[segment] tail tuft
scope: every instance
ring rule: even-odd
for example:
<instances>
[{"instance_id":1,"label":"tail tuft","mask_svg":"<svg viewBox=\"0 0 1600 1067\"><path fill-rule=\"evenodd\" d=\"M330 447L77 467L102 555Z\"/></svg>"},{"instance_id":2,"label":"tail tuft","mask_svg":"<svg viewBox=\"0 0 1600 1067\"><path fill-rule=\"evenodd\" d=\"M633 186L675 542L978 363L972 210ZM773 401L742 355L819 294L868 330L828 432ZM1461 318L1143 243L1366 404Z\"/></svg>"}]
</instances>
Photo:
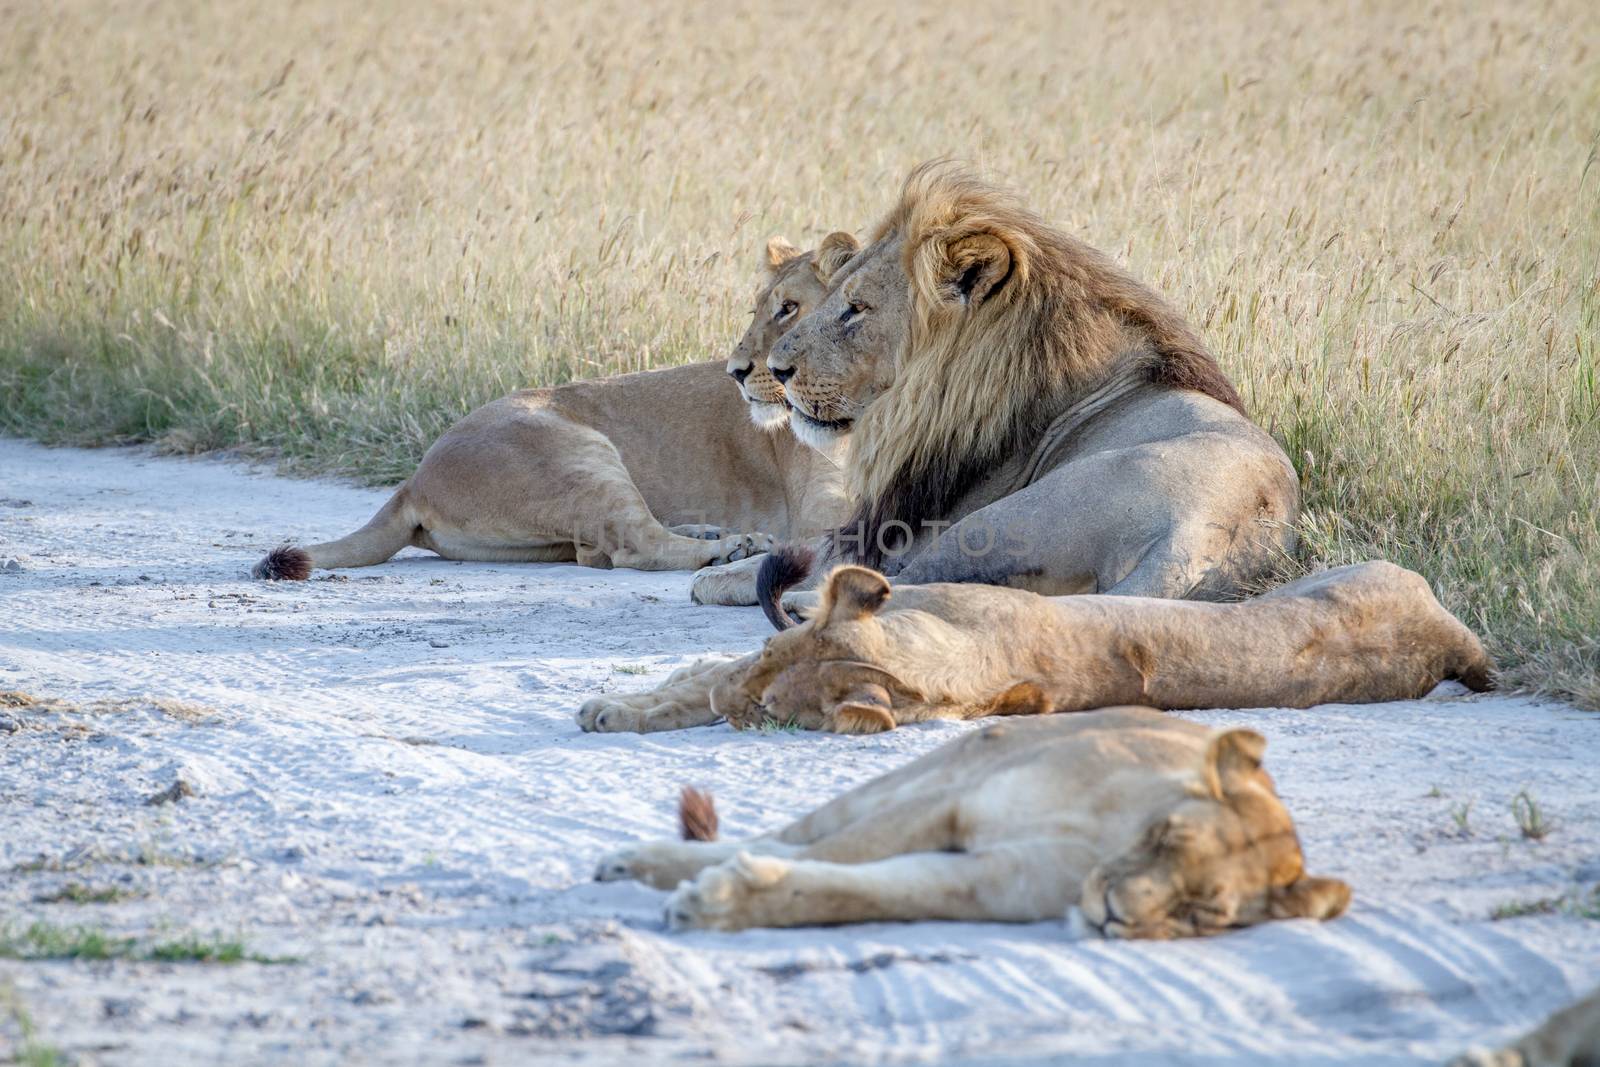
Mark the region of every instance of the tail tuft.
<instances>
[{"instance_id":1,"label":"tail tuft","mask_svg":"<svg viewBox=\"0 0 1600 1067\"><path fill-rule=\"evenodd\" d=\"M274 580L305 581L310 577L313 568L312 557L304 549L282 544L268 553L252 570L252 576L257 579Z\"/></svg>"},{"instance_id":2,"label":"tail tuft","mask_svg":"<svg viewBox=\"0 0 1600 1067\"><path fill-rule=\"evenodd\" d=\"M718 818L712 794L685 785L680 795L679 810L680 827L682 838L687 841L716 841L718 834Z\"/></svg>"},{"instance_id":3,"label":"tail tuft","mask_svg":"<svg viewBox=\"0 0 1600 1067\"><path fill-rule=\"evenodd\" d=\"M791 617L781 606L782 594L808 577L815 564L815 552L808 547L800 545L786 545L768 554L762 562L757 575L757 597L764 613L775 629L782 631L790 628L800 620Z\"/></svg>"}]
</instances>

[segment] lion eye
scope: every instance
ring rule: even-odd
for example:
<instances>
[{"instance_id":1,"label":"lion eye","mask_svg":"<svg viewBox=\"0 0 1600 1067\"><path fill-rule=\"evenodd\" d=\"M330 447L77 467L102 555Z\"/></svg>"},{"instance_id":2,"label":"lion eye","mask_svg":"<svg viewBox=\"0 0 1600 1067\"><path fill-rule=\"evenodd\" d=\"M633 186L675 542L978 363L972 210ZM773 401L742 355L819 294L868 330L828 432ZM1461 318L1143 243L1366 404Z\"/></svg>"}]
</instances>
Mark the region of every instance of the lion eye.
<instances>
[{"instance_id":1,"label":"lion eye","mask_svg":"<svg viewBox=\"0 0 1600 1067\"><path fill-rule=\"evenodd\" d=\"M869 308L867 305L858 301L852 301L847 307L841 315L839 321L844 322L858 315L865 313Z\"/></svg>"},{"instance_id":2,"label":"lion eye","mask_svg":"<svg viewBox=\"0 0 1600 1067\"><path fill-rule=\"evenodd\" d=\"M791 300L786 300L781 305L776 315L774 316L775 320L781 320L790 316L796 311L798 306L796 302Z\"/></svg>"}]
</instances>

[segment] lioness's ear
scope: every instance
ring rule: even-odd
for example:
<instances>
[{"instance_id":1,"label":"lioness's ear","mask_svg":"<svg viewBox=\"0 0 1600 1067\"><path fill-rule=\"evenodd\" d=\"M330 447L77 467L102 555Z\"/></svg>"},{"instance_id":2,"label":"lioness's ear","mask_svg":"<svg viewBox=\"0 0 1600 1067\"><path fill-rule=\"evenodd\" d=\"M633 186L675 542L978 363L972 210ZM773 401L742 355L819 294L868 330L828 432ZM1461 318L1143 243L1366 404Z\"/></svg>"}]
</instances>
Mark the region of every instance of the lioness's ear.
<instances>
[{"instance_id":1,"label":"lioness's ear","mask_svg":"<svg viewBox=\"0 0 1600 1067\"><path fill-rule=\"evenodd\" d=\"M1269 903L1271 916L1275 919L1306 918L1325 920L1337 917L1346 910L1351 900L1352 890L1348 884L1338 879L1306 876L1291 884L1271 891Z\"/></svg>"},{"instance_id":2,"label":"lioness's ear","mask_svg":"<svg viewBox=\"0 0 1600 1067\"><path fill-rule=\"evenodd\" d=\"M890 586L886 579L878 572L860 566L845 566L836 570L830 575L824 588L818 615L829 623L848 622L876 613L890 596Z\"/></svg>"},{"instance_id":3,"label":"lioness's ear","mask_svg":"<svg viewBox=\"0 0 1600 1067\"><path fill-rule=\"evenodd\" d=\"M832 278L861 248L860 243L853 234L838 230L824 238L817 250L813 263L813 269L819 281L825 285L829 284Z\"/></svg>"},{"instance_id":4,"label":"lioness's ear","mask_svg":"<svg viewBox=\"0 0 1600 1067\"><path fill-rule=\"evenodd\" d=\"M769 270L775 271L802 253L782 236L774 236L766 244L766 261Z\"/></svg>"},{"instance_id":5,"label":"lioness's ear","mask_svg":"<svg viewBox=\"0 0 1600 1067\"><path fill-rule=\"evenodd\" d=\"M1204 759L1203 772L1207 787L1214 798L1220 800L1228 794L1240 792L1246 788L1260 768L1266 744L1265 737L1252 730L1240 728L1219 732L1211 737Z\"/></svg>"},{"instance_id":6,"label":"lioness's ear","mask_svg":"<svg viewBox=\"0 0 1600 1067\"><path fill-rule=\"evenodd\" d=\"M975 308L1000 290L1012 273L1014 258L1011 248L1001 237L990 233L978 233L955 238L943 246L938 267L937 290L946 301Z\"/></svg>"}]
</instances>

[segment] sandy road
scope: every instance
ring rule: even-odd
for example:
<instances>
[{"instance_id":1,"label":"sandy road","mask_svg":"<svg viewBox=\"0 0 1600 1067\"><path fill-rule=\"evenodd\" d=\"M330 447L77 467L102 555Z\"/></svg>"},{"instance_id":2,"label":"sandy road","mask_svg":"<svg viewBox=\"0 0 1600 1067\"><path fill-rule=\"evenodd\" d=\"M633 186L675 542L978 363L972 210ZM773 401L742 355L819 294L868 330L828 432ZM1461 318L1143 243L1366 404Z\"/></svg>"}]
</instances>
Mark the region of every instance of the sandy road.
<instances>
[{"instance_id":1,"label":"sandy road","mask_svg":"<svg viewBox=\"0 0 1600 1067\"><path fill-rule=\"evenodd\" d=\"M1152 1063L1437 1062L1468 1043L1505 1036L1600 979L1600 923L1579 913L1600 879L1600 715L1501 696L1195 715L1208 723L1247 723L1269 736L1269 764L1301 826L1311 868L1354 883L1354 911L1335 924L1281 923L1202 943L1119 944L1073 941L1064 925L885 924L844 930L668 936L658 920L662 893L587 880L598 856L626 840L672 832L671 799L685 780L717 791L727 832L759 830L966 729L934 723L870 739L706 729L646 737L580 734L570 716L597 689L641 687L704 651L743 652L766 632L758 611L689 607L686 577L548 566L458 565L420 555L299 585L252 583L247 566L277 540L341 535L367 518L384 494L133 452L56 450L0 439L0 686L67 704L0 709L0 917L15 930L38 920L152 938L224 936L287 964L0 962L0 987L13 986L45 1041L87 1062L509 1063L538 1062L1097 1062L1136 1052ZM1542 843L1520 837L1509 805L1527 788L1556 824ZM106 903L46 902L71 884L119 897ZM156 807L145 799L181 779L195 795ZM1540 914L1491 919L1538 901ZM17 1029L0 1023L0 1057Z\"/></svg>"}]
</instances>

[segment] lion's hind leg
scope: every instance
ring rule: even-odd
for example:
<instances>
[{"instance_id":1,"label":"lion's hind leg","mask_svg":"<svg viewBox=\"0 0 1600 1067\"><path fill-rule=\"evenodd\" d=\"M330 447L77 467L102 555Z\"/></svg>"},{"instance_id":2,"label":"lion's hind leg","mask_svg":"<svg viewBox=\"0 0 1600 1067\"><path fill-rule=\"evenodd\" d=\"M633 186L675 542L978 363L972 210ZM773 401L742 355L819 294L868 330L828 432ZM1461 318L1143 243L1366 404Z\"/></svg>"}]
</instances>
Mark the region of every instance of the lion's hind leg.
<instances>
[{"instance_id":1,"label":"lion's hind leg","mask_svg":"<svg viewBox=\"0 0 1600 1067\"><path fill-rule=\"evenodd\" d=\"M681 882L694 878L707 868L723 863L743 851L753 854L781 856L791 854L795 848L767 838L738 841L661 841L625 848L612 853L602 859L595 874L595 881L635 880L665 890L675 889Z\"/></svg>"},{"instance_id":2,"label":"lion's hind leg","mask_svg":"<svg viewBox=\"0 0 1600 1067\"><path fill-rule=\"evenodd\" d=\"M615 444L601 431L550 409L510 413L491 425L454 429L431 448L411 480L417 524L427 540L422 543L450 559L484 560L564 559L599 568L620 567L647 570L692 570L766 551L771 539L761 534L723 534L707 525L693 525L684 535L670 530L654 514Z\"/></svg>"},{"instance_id":3,"label":"lion's hind leg","mask_svg":"<svg viewBox=\"0 0 1600 1067\"><path fill-rule=\"evenodd\" d=\"M701 872L694 882L681 885L667 901L668 924L675 929L737 930L758 927L784 927L878 921L1033 921L1063 916L1079 892L1079 879L1063 876L1062 867L1071 861L1060 842L1040 841L970 853L912 853L860 864L742 854Z\"/></svg>"},{"instance_id":4,"label":"lion's hind leg","mask_svg":"<svg viewBox=\"0 0 1600 1067\"><path fill-rule=\"evenodd\" d=\"M679 801L679 819L683 841L649 843L630 847L611 854L602 860L595 875L597 881L638 880L661 889L672 889L680 882L694 877L705 868L723 862L742 851L763 854L788 855L797 849L769 835L743 841L726 842L717 840L718 819L712 795L690 787L684 787Z\"/></svg>"}]
</instances>

